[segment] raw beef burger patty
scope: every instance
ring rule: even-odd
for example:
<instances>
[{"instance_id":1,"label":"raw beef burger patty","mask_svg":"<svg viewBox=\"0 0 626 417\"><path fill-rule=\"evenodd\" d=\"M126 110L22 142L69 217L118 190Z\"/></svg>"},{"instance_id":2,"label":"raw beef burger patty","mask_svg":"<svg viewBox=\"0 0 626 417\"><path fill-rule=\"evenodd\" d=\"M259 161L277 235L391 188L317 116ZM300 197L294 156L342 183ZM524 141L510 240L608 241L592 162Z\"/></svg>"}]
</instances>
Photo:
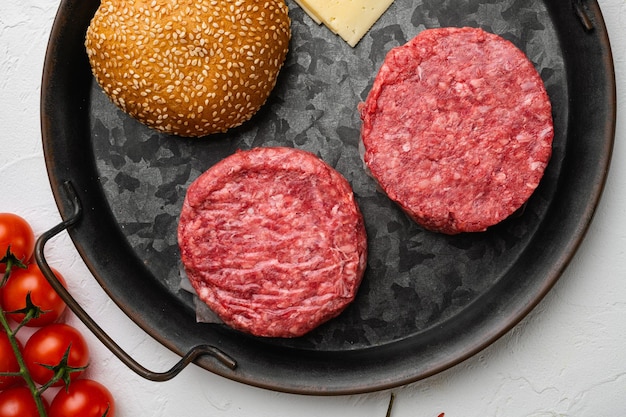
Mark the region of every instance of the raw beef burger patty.
<instances>
[{"instance_id":1,"label":"raw beef burger patty","mask_svg":"<svg viewBox=\"0 0 626 417\"><path fill-rule=\"evenodd\" d=\"M481 231L505 219L523 205L538 186L551 155L553 134L552 108L542 80L524 53L507 40L479 29L469 28L443 28L426 30L404 45L390 50L382 65L366 100L359 108L363 122L361 134L365 150L364 161L386 194L395 201L417 222L428 229L449 234Z\"/></svg>"},{"instance_id":2,"label":"raw beef burger patty","mask_svg":"<svg viewBox=\"0 0 626 417\"><path fill-rule=\"evenodd\" d=\"M236 329L259 336L274 337L298 337L339 314L354 299L366 265L366 234L362 217L349 184L344 177L313 154L290 148L276 147L239 151L213 166L192 183L188 190L183 206L178 231L178 241L185 270L199 297L227 324Z\"/></svg>"}]
</instances>

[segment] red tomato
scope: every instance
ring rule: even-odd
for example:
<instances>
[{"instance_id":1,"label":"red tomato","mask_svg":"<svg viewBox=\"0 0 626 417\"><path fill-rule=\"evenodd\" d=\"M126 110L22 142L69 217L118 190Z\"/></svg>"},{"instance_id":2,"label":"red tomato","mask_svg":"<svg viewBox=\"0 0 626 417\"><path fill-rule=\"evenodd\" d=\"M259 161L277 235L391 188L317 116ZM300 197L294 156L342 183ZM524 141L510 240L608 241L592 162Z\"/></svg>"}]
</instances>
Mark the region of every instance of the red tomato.
<instances>
[{"instance_id":1,"label":"red tomato","mask_svg":"<svg viewBox=\"0 0 626 417\"><path fill-rule=\"evenodd\" d=\"M75 328L63 323L53 323L38 330L29 338L23 350L23 356L27 367L34 381L43 385L52 379L54 372L41 365L57 366L61 361L69 346L70 348L70 353L68 358L67 365L75 368L86 367L89 362L89 351L87 343L81 333ZM71 373L70 378L73 380L83 373L81 371ZM63 385L63 381L59 380L52 386L59 386Z\"/></svg>"},{"instance_id":2,"label":"red tomato","mask_svg":"<svg viewBox=\"0 0 626 417\"><path fill-rule=\"evenodd\" d=\"M51 323L57 320L66 309L66 304L54 290L45 277L37 265L35 263L28 265L27 269L18 268L12 269L10 276L1 291L1 300L0 302L6 312L21 310L26 307L26 296L30 292L32 303L40 308L43 312L38 318L34 318L28 321L26 325L32 327L40 327ZM24 314L20 313L15 313L6 315L17 322L21 322L24 318ZM66 285L64 278L52 267L53 271L63 285Z\"/></svg>"},{"instance_id":3,"label":"red tomato","mask_svg":"<svg viewBox=\"0 0 626 417\"><path fill-rule=\"evenodd\" d=\"M102 417L107 412L106 417L115 417L115 407L114 400L109 390L101 384L95 381L87 379L79 379L71 383L68 390L61 389L54 398L50 406L48 417Z\"/></svg>"},{"instance_id":4,"label":"red tomato","mask_svg":"<svg viewBox=\"0 0 626 417\"><path fill-rule=\"evenodd\" d=\"M25 263L29 261L33 253L35 244L35 239L33 231L28 222L20 216L10 213L0 213L0 259L4 258L7 252L9 246L12 254L18 259ZM3 263L0 264L0 272L4 272L6 265Z\"/></svg>"},{"instance_id":5,"label":"red tomato","mask_svg":"<svg viewBox=\"0 0 626 417\"><path fill-rule=\"evenodd\" d=\"M0 372L19 372L20 368L7 335L4 331L0 331ZM0 376L0 390L4 390L21 382L23 379L18 376ZM18 346L22 349L21 345L18 340Z\"/></svg>"},{"instance_id":6,"label":"red tomato","mask_svg":"<svg viewBox=\"0 0 626 417\"><path fill-rule=\"evenodd\" d=\"M16 387L0 392L0 417L40 417L36 404L29 389L25 387ZM44 398L43 400L45 410L47 410L48 405Z\"/></svg>"}]
</instances>

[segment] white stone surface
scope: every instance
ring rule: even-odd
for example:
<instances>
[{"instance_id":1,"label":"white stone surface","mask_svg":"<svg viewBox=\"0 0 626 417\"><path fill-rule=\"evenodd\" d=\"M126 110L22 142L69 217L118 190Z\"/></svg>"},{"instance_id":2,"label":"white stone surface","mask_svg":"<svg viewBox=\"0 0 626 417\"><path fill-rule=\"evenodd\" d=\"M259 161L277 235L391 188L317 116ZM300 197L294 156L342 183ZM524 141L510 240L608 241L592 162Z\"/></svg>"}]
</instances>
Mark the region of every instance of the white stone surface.
<instances>
[{"instance_id":1,"label":"white stone surface","mask_svg":"<svg viewBox=\"0 0 626 417\"><path fill-rule=\"evenodd\" d=\"M612 42L618 88L618 119L613 161L604 195L587 236L572 262L553 290L524 321L487 349L456 367L425 380L393 390L397 394L392 417L435 417L444 411L446 417L482 417L486 416L531 417L565 416L570 417L616 417L626 415L626 174L625 117L626 87L626 3L622 0L599 0ZM59 2L54 0L1 0L0 5L0 196L0 211L15 212L28 219L38 234L56 224L60 219L48 184L42 152L39 119L39 96L43 60L50 29ZM172 381L162 383L148 382L129 371L89 334L93 358L89 375L109 386L117 400L119 417L155 416L182 417L196 416L243 417L384 416L390 392L336 397L301 396L272 392L231 382L192 365ZM61 270L69 283L70 290L113 337L150 368L165 369L179 359L148 336L124 315L106 296L90 275L67 235L61 234L48 245L47 255L52 265ZM83 329L82 324L70 316L69 321Z\"/></svg>"}]
</instances>

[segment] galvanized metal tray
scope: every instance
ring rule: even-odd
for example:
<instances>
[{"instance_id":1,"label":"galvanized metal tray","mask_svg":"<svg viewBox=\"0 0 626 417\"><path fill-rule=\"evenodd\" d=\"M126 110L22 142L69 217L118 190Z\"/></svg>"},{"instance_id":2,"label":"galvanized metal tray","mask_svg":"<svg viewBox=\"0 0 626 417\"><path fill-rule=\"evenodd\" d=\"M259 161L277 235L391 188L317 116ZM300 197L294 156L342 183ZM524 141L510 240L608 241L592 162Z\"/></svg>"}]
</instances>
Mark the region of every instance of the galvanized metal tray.
<instances>
[{"instance_id":1,"label":"galvanized metal tray","mask_svg":"<svg viewBox=\"0 0 626 417\"><path fill-rule=\"evenodd\" d=\"M595 1L569 0L397 0L354 49L323 27L317 25L290 0L293 36L289 55L270 100L251 121L228 133L200 139L186 139L155 133L120 111L107 98L93 80L83 44L86 27L99 4L97 0L62 0L53 28L43 74L41 117L44 149L50 182L63 218L68 218L74 209L63 188L70 181L83 207L83 215L67 229L78 250L98 282L129 317L165 346L182 355L199 345L214 345L238 362L236 367L228 367L211 356L201 356L195 361L209 371L246 384L286 392L322 395L358 393L398 386L435 374L477 353L516 325L547 293L560 276L582 240L601 195L610 160L615 128L615 83L610 45L599 7ZM366 96L387 50L407 41L423 29L441 26L476 26L503 36L525 51L540 72L553 104L555 127L554 152L544 178L522 213L483 233L446 236L425 231L412 222L382 194L364 170L358 148L360 123L357 106ZM180 288L179 257L176 239L177 218L187 186L205 169L240 148L277 145L296 147L314 152L349 179L365 218L369 248L368 268L356 300L342 315L300 339L257 339L217 324L197 323L192 295Z\"/></svg>"}]
</instances>

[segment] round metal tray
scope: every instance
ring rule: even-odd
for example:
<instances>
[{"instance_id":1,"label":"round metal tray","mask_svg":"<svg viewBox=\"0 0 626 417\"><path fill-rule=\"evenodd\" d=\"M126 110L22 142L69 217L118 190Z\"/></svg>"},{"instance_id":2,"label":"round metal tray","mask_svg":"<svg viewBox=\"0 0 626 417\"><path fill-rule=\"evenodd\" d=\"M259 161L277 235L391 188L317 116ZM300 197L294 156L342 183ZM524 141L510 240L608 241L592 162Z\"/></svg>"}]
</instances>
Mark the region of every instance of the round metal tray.
<instances>
[{"instance_id":1,"label":"round metal tray","mask_svg":"<svg viewBox=\"0 0 626 417\"><path fill-rule=\"evenodd\" d=\"M444 1L398 0L354 49L324 28L316 25L290 0L293 36L289 55L270 100L250 122L225 134L199 139L186 139L155 133L118 110L94 82L83 45L86 28L99 4L97 0L62 0L53 28L44 67L41 112L44 150L50 182L63 219L73 211L62 186L70 180L83 206L83 216L68 229L76 247L98 282L130 318L161 343L181 355L198 345L213 344L238 362L234 370L205 355L196 363L212 372L246 384L287 392L322 395L368 392L408 383L442 371L477 353L517 324L553 286L580 244L602 192L613 146L616 108L613 66L608 36L596 1L533 0L515 1L448 0ZM360 122L356 107L366 96L387 50L408 40L425 28L440 26L477 26L506 37L527 53L542 75L553 104L555 127L554 152L544 178L522 213L483 233L446 236L423 231L382 194L363 168L358 150ZM368 268L355 302L340 316L301 338L282 340L250 337L218 324L197 323L193 297L180 287L179 257L176 239L177 219L187 185L212 164L239 148L276 145L299 147L316 153L349 179L365 218L369 248Z\"/></svg>"}]
</instances>

